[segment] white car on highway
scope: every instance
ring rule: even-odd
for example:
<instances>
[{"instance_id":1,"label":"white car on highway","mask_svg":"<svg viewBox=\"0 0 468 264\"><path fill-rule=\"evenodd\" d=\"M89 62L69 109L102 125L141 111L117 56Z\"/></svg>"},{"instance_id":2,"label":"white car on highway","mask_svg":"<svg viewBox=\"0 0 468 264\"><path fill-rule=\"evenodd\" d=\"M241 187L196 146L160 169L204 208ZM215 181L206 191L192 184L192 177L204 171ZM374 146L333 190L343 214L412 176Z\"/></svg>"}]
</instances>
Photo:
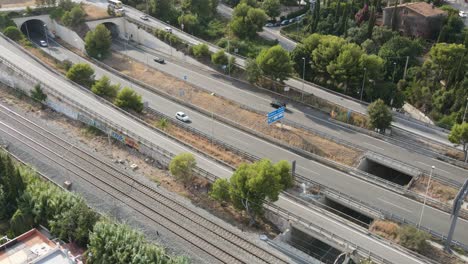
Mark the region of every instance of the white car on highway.
<instances>
[{"instance_id":1,"label":"white car on highway","mask_svg":"<svg viewBox=\"0 0 468 264\"><path fill-rule=\"evenodd\" d=\"M177 112L175 116L176 118L177 119L184 122L189 122L190 120L189 118L185 113L181 112Z\"/></svg>"},{"instance_id":2,"label":"white car on highway","mask_svg":"<svg viewBox=\"0 0 468 264\"><path fill-rule=\"evenodd\" d=\"M49 46L48 45L46 41L42 40L39 41L40 45L40 46L45 47Z\"/></svg>"}]
</instances>

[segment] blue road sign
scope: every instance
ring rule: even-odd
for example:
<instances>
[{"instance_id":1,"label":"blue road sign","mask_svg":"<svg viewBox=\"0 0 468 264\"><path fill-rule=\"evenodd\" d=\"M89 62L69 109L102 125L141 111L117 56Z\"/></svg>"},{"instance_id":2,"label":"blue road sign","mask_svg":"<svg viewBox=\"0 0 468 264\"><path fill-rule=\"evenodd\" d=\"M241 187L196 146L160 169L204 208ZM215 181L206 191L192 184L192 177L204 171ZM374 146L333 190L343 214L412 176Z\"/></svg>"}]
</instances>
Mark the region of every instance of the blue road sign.
<instances>
[{"instance_id":1,"label":"blue road sign","mask_svg":"<svg viewBox=\"0 0 468 264\"><path fill-rule=\"evenodd\" d=\"M267 120L268 124L271 124L283 118L284 118L284 113L285 109L286 108L282 107L276 110L272 111L273 112L268 113Z\"/></svg>"}]
</instances>

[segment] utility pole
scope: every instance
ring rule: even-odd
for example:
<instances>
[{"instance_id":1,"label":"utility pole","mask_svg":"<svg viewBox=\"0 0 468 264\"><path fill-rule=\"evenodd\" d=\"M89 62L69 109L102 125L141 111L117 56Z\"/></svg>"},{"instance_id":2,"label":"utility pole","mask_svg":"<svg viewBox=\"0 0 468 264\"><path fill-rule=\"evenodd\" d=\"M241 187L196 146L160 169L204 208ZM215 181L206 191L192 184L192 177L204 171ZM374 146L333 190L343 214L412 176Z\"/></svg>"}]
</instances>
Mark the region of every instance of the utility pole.
<instances>
[{"instance_id":1,"label":"utility pole","mask_svg":"<svg viewBox=\"0 0 468 264\"><path fill-rule=\"evenodd\" d=\"M302 90L301 101L304 101L304 93L305 77L305 64L306 58L304 57L302 57L303 61L303 75Z\"/></svg>"},{"instance_id":2,"label":"utility pole","mask_svg":"<svg viewBox=\"0 0 468 264\"><path fill-rule=\"evenodd\" d=\"M46 40L48 51L49 49L49 54L51 54L50 49L50 47L48 37L48 29L46 24L42 25L44 26L44 32Z\"/></svg>"},{"instance_id":3,"label":"utility pole","mask_svg":"<svg viewBox=\"0 0 468 264\"><path fill-rule=\"evenodd\" d=\"M406 60L405 64L404 73L403 79L407 78L406 77L408 64L409 62L409 56L406 56Z\"/></svg>"},{"instance_id":4,"label":"utility pole","mask_svg":"<svg viewBox=\"0 0 468 264\"><path fill-rule=\"evenodd\" d=\"M431 169L429 178L426 189L424 200L422 208L418 225L418 229L420 229L421 224L425 207L427 199L429 188L433 172L435 168L435 166L432 166Z\"/></svg>"},{"instance_id":5,"label":"utility pole","mask_svg":"<svg viewBox=\"0 0 468 264\"><path fill-rule=\"evenodd\" d=\"M451 253L451 248L450 248L456 224L461 206L465 198L468 194L468 179L467 179L457 195L454 201L454 203L453 208L451 214L451 223L444 249L446 252Z\"/></svg>"},{"instance_id":6,"label":"utility pole","mask_svg":"<svg viewBox=\"0 0 468 264\"><path fill-rule=\"evenodd\" d=\"M368 68L364 67L364 72L362 84L360 98L361 102L363 99L363 92L365 84L365 81L367 69Z\"/></svg>"},{"instance_id":7,"label":"utility pole","mask_svg":"<svg viewBox=\"0 0 468 264\"><path fill-rule=\"evenodd\" d=\"M393 62L394 68L392 79L393 84L394 83L396 70L396 62Z\"/></svg>"},{"instance_id":8,"label":"utility pole","mask_svg":"<svg viewBox=\"0 0 468 264\"><path fill-rule=\"evenodd\" d=\"M468 96L467 99L466 97L467 101L464 112L462 123L466 122L465 121L466 114L468 106Z\"/></svg>"}]
</instances>

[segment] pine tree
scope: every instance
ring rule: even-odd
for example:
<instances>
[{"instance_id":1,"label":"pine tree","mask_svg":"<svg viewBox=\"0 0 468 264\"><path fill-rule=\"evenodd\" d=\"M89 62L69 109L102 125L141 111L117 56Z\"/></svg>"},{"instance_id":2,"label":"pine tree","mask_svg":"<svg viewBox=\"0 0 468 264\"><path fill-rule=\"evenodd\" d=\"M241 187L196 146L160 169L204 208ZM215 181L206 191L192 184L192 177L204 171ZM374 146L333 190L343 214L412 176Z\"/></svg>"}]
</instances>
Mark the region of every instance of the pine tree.
<instances>
[{"instance_id":1,"label":"pine tree","mask_svg":"<svg viewBox=\"0 0 468 264\"><path fill-rule=\"evenodd\" d=\"M375 8L373 5L371 8L371 12L368 24L367 37L369 40L372 36L372 34L376 19L376 15Z\"/></svg>"}]
</instances>

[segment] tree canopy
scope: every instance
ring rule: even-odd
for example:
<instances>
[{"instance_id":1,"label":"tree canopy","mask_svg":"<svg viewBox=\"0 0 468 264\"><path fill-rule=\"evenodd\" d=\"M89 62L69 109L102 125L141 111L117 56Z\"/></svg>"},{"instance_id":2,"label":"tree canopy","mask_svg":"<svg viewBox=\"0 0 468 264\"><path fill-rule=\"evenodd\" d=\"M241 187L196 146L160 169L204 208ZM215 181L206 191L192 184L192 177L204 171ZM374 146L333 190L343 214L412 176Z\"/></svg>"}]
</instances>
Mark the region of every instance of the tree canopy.
<instances>
[{"instance_id":1,"label":"tree canopy","mask_svg":"<svg viewBox=\"0 0 468 264\"><path fill-rule=\"evenodd\" d=\"M94 58L98 59L102 59L110 53L110 48L112 43L112 39L111 32L102 24L98 25L95 29L96 30L90 31L86 34L85 41L85 48L88 55Z\"/></svg>"},{"instance_id":2,"label":"tree canopy","mask_svg":"<svg viewBox=\"0 0 468 264\"><path fill-rule=\"evenodd\" d=\"M169 165L169 169L171 173L176 179L186 183L190 182L193 177L193 170L195 169L196 165L196 161L194 156L190 153L181 153L173 158L170 163Z\"/></svg>"},{"instance_id":3,"label":"tree canopy","mask_svg":"<svg viewBox=\"0 0 468 264\"><path fill-rule=\"evenodd\" d=\"M213 185L211 196L220 201L229 201L238 209L245 210L249 216L251 225L255 222L255 217L263 211L263 204L265 200L272 201L276 201L280 192L285 189L293 186L293 179L291 173L291 168L288 162L283 161L273 164L268 160L264 159L251 164L241 164L236 170L229 180L223 179L218 179Z\"/></svg>"},{"instance_id":4,"label":"tree canopy","mask_svg":"<svg viewBox=\"0 0 468 264\"><path fill-rule=\"evenodd\" d=\"M385 104L380 98L372 103L368 106L368 111L370 124L372 128L376 128L382 131L389 127L390 127L392 120L392 114L388 107Z\"/></svg>"},{"instance_id":5,"label":"tree canopy","mask_svg":"<svg viewBox=\"0 0 468 264\"><path fill-rule=\"evenodd\" d=\"M120 87L119 85L113 85L111 84L109 79L107 76L103 76L102 78L98 80L92 85L91 90L94 94L105 97L110 99L114 99L116 97Z\"/></svg>"},{"instance_id":6,"label":"tree canopy","mask_svg":"<svg viewBox=\"0 0 468 264\"><path fill-rule=\"evenodd\" d=\"M18 41L24 38L24 37L20 30L15 26L8 26L10 27L6 27L3 32L5 35L7 37L15 41Z\"/></svg>"},{"instance_id":7,"label":"tree canopy","mask_svg":"<svg viewBox=\"0 0 468 264\"><path fill-rule=\"evenodd\" d=\"M270 18L274 18L280 15L280 9L281 5L279 0L264 0L262 4L262 8L265 12Z\"/></svg>"},{"instance_id":8,"label":"tree canopy","mask_svg":"<svg viewBox=\"0 0 468 264\"><path fill-rule=\"evenodd\" d=\"M455 124L452 128L450 133L448 137L449 141L453 143L462 145L465 156L465 162L467 161L467 157L468 157L467 153L468 149L468 123L464 122L461 124Z\"/></svg>"},{"instance_id":9,"label":"tree canopy","mask_svg":"<svg viewBox=\"0 0 468 264\"><path fill-rule=\"evenodd\" d=\"M64 25L70 27L75 27L83 23L84 23L84 19L86 15L86 14L83 9L80 5L76 5L69 11L65 11L61 19Z\"/></svg>"},{"instance_id":10,"label":"tree canopy","mask_svg":"<svg viewBox=\"0 0 468 264\"><path fill-rule=\"evenodd\" d=\"M255 60L263 74L269 77L274 80L284 81L292 75L293 71L293 65L290 59L290 57L287 51L283 49L279 44L268 49L262 50Z\"/></svg>"},{"instance_id":11,"label":"tree canopy","mask_svg":"<svg viewBox=\"0 0 468 264\"><path fill-rule=\"evenodd\" d=\"M95 80L94 70L89 64L85 63L79 63L75 64L67 71L66 76L69 79L79 84L89 88L92 86Z\"/></svg>"},{"instance_id":12,"label":"tree canopy","mask_svg":"<svg viewBox=\"0 0 468 264\"><path fill-rule=\"evenodd\" d=\"M267 16L264 10L250 6L245 3L240 3L242 4L237 5L233 12L233 16L229 26L231 31L240 38L251 38L255 37L257 32L262 31L264 25L267 19Z\"/></svg>"},{"instance_id":13,"label":"tree canopy","mask_svg":"<svg viewBox=\"0 0 468 264\"><path fill-rule=\"evenodd\" d=\"M139 113L142 112L144 107L143 104L141 95L137 94L134 90L128 87L125 87L119 91L114 102L115 105L124 109L129 110L133 110Z\"/></svg>"}]
</instances>

